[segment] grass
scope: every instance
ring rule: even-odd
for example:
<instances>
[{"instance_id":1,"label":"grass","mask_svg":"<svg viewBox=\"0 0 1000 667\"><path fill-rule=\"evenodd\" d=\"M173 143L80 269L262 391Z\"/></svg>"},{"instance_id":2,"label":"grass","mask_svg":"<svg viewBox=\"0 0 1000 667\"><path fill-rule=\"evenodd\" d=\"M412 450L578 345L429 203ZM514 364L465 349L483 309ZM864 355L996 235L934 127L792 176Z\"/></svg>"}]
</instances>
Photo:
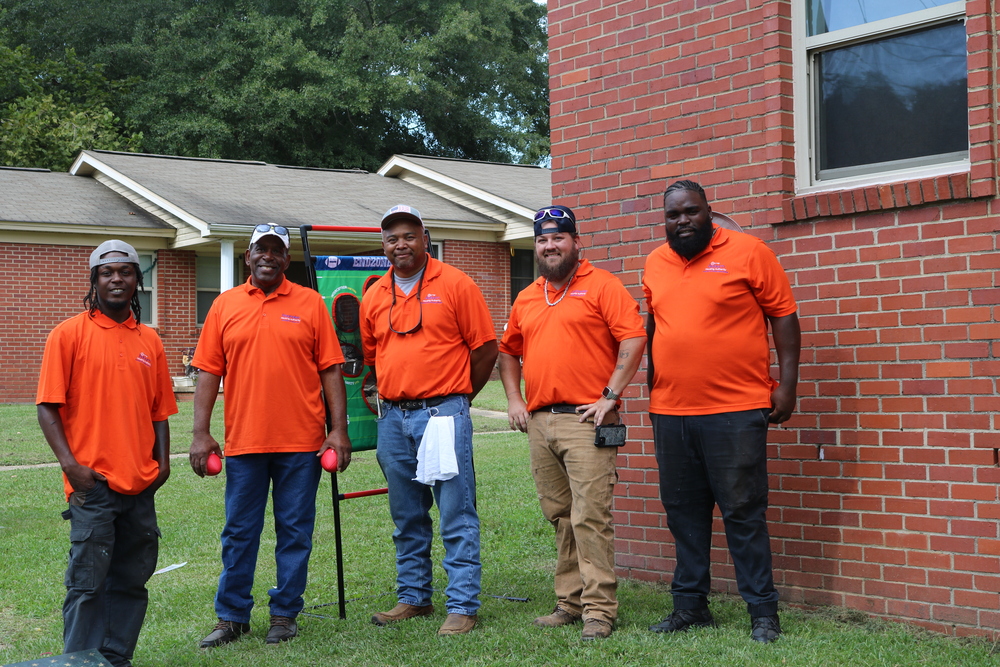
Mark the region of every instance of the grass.
<instances>
[{"instance_id":1,"label":"grass","mask_svg":"<svg viewBox=\"0 0 1000 667\"><path fill-rule=\"evenodd\" d=\"M645 629L670 610L666 587L625 580L618 587L621 606L618 631L608 640L587 645L579 640L580 625L548 631L530 626L531 619L551 611L555 551L550 527L540 514L528 466L525 435L509 432L475 435L479 506L482 520L483 588L481 626L468 636L439 638L435 633L444 616L443 594L435 593L435 616L377 629L369 620L372 613L393 607L395 573L390 523L384 497L355 499L343 504L346 586L349 599L346 621L337 618L336 606L319 606L336 602L336 579L329 477L324 476L318 498L319 510L305 611L316 616L300 616L300 638L276 647L265 647L267 588L274 582L273 529L265 528L257 570L252 636L229 646L204 652L195 647L215 622L212 605L219 569L219 533L222 526L224 477L198 479L180 459L170 480L156 498L162 537L159 567L181 562L187 565L150 579L150 607L136 653L136 666L203 666L264 667L300 664L343 665L715 665L780 666L1000 665L988 642L947 638L842 610L781 610L785 637L769 647L753 644L748 638L748 623L742 601L726 596L714 597L711 606L721 627L674 636L653 635ZM58 471L51 468L0 470L0 559L6 572L0 582L0 665L61 652L62 579L68 545L68 524L58 517L65 505ZM0 405L4 439L9 425L22 430L16 463L44 460L48 449L34 423L34 409ZM342 492L384 485L372 452L360 453L339 480ZM175 450L183 452L190 428L183 415L173 422ZM442 548L434 542L436 587L443 588ZM529 598L527 603L498 599L489 595Z\"/></svg>"}]
</instances>

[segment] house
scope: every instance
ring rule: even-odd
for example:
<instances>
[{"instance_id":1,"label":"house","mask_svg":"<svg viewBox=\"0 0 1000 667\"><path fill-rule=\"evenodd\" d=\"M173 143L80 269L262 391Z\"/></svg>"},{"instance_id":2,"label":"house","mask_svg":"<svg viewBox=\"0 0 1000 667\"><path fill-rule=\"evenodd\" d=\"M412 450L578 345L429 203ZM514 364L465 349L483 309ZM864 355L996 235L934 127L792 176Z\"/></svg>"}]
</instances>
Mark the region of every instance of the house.
<instances>
[{"instance_id":1,"label":"house","mask_svg":"<svg viewBox=\"0 0 1000 667\"><path fill-rule=\"evenodd\" d=\"M87 260L94 247L107 238L122 238L138 249L144 275L143 321L155 327L163 340L172 373L182 375L184 352L195 346L206 312L217 294L246 279L242 256L254 225L274 221L294 229L306 224L364 228L378 227L383 212L396 203L407 203L420 210L431 234L436 256L468 273L484 292L498 331L502 330L513 295L534 278L531 219L534 210L549 203L549 170L536 167L403 155L393 156L376 175L362 171L299 168L248 161L214 160L100 151L82 151L67 174L35 169L0 168L0 247L11 260L0 271L5 318L0 323L0 363L4 368L0 402L32 402L46 334L54 325L80 311L87 288ZM310 232L312 255L381 253L378 232ZM301 242L293 231L289 278L304 283L307 277Z\"/></svg>"},{"instance_id":2,"label":"house","mask_svg":"<svg viewBox=\"0 0 1000 667\"><path fill-rule=\"evenodd\" d=\"M637 298L644 258L663 242L662 193L669 182L688 177L705 185L713 208L770 243L791 278L804 333L798 414L770 435L770 524L777 582L784 600L793 604L842 605L947 633L995 635L1000 628L1000 519L998 449L1000 445L1000 256L998 252L996 22L991 4L980 0L882 3L832 0L603 2L549 0L553 201L576 208L594 263L619 275ZM623 576L669 582L674 555L658 493L647 397L640 374L625 395L631 442L623 451L616 500L618 566ZM714 583L721 591L737 591L720 524L713 556Z\"/></svg>"}]
</instances>

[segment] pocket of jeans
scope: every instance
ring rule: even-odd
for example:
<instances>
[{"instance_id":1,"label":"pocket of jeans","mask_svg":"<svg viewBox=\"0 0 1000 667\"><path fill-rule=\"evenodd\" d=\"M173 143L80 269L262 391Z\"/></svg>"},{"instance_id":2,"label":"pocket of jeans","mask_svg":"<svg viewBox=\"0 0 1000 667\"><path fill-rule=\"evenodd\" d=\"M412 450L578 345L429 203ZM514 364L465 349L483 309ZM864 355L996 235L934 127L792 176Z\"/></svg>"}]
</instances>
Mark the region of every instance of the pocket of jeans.
<instances>
[{"instance_id":1,"label":"pocket of jeans","mask_svg":"<svg viewBox=\"0 0 1000 667\"><path fill-rule=\"evenodd\" d=\"M69 559L69 565L66 572L64 585L68 588L89 589L94 589L94 569L93 552L87 543L93 532L93 528L77 528L70 531L70 537L71 547Z\"/></svg>"},{"instance_id":2,"label":"pocket of jeans","mask_svg":"<svg viewBox=\"0 0 1000 667\"><path fill-rule=\"evenodd\" d=\"M762 408L761 413L763 417L763 425L766 430L769 426L769 419L771 412L771 408Z\"/></svg>"}]
</instances>

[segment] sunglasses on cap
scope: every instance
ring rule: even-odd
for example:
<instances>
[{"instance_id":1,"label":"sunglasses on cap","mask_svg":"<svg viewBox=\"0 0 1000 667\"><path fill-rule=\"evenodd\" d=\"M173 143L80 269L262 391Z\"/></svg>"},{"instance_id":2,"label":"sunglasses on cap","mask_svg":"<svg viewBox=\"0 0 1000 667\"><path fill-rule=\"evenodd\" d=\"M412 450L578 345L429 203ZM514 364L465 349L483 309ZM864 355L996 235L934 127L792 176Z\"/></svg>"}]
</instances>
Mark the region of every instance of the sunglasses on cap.
<instances>
[{"instance_id":1,"label":"sunglasses on cap","mask_svg":"<svg viewBox=\"0 0 1000 667\"><path fill-rule=\"evenodd\" d=\"M558 219L566 219L573 220L572 216L564 210L556 208L540 209L534 216L534 222L538 222L547 218Z\"/></svg>"},{"instance_id":2,"label":"sunglasses on cap","mask_svg":"<svg viewBox=\"0 0 1000 667\"><path fill-rule=\"evenodd\" d=\"M273 233L278 235L287 237L289 233L287 228L283 226L264 223L255 226L255 232L264 233Z\"/></svg>"}]
</instances>

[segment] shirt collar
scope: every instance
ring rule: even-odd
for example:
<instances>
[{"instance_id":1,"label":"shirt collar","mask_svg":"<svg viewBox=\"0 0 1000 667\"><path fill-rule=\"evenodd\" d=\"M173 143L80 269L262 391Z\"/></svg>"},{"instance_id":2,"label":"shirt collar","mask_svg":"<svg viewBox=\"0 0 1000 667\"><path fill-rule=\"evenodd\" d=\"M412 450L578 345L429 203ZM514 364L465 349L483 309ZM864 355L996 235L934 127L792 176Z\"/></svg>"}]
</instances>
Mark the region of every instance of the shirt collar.
<instances>
[{"instance_id":1,"label":"shirt collar","mask_svg":"<svg viewBox=\"0 0 1000 667\"><path fill-rule=\"evenodd\" d=\"M94 313L90 315L92 321L101 327L107 329L115 328L119 326L119 323L110 318L98 309ZM128 318L120 324L130 329L134 329L138 326L131 311Z\"/></svg>"},{"instance_id":2,"label":"shirt collar","mask_svg":"<svg viewBox=\"0 0 1000 667\"><path fill-rule=\"evenodd\" d=\"M275 295L287 295L291 290L291 282L283 275L281 284L269 295L265 295L261 289L253 285L252 281L252 277L248 277L247 281L243 284L248 294L258 294L265 298Z\"/></svg>"}]
</instances>

